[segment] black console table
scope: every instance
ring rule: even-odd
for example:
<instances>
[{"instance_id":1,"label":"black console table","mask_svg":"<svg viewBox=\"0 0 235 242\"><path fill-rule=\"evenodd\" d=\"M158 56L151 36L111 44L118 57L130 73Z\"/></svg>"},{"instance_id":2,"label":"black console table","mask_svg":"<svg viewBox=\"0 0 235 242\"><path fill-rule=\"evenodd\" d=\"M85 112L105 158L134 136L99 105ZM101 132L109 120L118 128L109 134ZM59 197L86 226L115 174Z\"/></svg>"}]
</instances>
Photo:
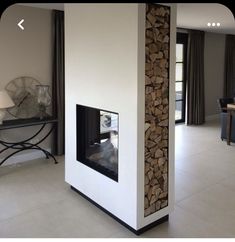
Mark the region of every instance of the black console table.
<instances>
[{"instance_id":1,"label":"black console table","mask_svg":"<svg viewBox=\"0 0 235 242\"><path fill-rule=\"evenodd\" d=\"M0 154L3 153L8 150L12 150L12 153L8 155L0 162L0 166L8 159L14 155L21 152L25 150L37 150L41 151L45 154L46 158L52 157L53 158L55 163L58 163L55 158L51 153L44 149L39 146L52 132L56 127L57 125L58 120L53 118L54 117L50 117L42 120L38 118L24 119L7 120L3 122L0 126L0 131L3 130L18 128L33 126L37 126L39 125L41 126L38 131L28 138L20 141L14 142L5 142L7 141L0 140L0 144L3 145L3 149L0 150ZM47 124L51 124L51 128L49 130L38 142L34 143L34 144L29 142L37 136L42 132Z\"/></svg>"}]
</instances>

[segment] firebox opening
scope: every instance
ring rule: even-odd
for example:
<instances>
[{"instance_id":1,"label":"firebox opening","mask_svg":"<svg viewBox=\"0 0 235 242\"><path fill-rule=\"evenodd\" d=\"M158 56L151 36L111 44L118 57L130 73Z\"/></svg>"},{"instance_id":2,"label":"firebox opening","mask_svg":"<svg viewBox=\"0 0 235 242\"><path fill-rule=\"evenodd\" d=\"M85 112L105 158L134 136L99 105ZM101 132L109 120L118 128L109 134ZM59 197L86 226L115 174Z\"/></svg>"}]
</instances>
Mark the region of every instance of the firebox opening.
<instances>
[{"instance_id":1,"label":"firebox opening","mask_svg":"<svg viewBox=\"0 0 235 242\"><path fill-rule=\"evenodd\" d=\"M98 109L80 105L77 105L77 161L78 161L99 172L116 181L118 181L118 113Z\"/></svg>"}]
</instances>

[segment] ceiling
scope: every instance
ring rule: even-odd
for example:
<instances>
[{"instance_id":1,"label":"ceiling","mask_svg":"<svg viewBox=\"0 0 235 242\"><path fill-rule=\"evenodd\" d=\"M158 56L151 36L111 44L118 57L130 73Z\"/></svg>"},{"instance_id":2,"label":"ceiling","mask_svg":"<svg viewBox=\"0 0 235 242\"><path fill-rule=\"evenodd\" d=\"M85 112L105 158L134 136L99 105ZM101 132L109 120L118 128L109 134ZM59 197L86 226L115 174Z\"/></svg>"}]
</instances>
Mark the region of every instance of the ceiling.
<instances>
[{"instance_id":1,"label":"ceiling","mask_svg":"<svg viewBox=\"0 0 235 242\"><path fill-rule=\"evenodd\" d=\"M21 5L32 7L41 8L48 9L63 10L64 10L64 4L62 3L48 3L42 4L44 3L38 4L40 3L36 4L38 3L31 3L27 4L27 3L22 4L24 3L20 4Z\"/></svg>"},{"instance_id":2,"label":"ceiling","mask_svg":"<svg viewBox=\"0 0 235 242\"><path fill-rule=\"evenodd\" d=\"M229 34L235 34L235 21L234 17L232 13L228 8L221 4L209 3L177 3L177 27L191 29L195 29L218 33ZM213 22L218 23L218 22L222 25L219 27L208 27L207 24L208 22L213 23Z\"/></svg>"}]
</instances>

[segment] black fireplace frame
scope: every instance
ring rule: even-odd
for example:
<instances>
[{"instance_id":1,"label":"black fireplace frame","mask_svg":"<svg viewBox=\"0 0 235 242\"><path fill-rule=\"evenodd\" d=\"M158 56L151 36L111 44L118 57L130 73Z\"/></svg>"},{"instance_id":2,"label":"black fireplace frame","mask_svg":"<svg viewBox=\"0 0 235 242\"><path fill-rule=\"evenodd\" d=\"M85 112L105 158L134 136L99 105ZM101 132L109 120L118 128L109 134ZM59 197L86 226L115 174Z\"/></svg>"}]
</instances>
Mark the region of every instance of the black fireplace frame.
<instances>
[{"instance_id":1,"label":"black fireplace frame","mask_svg":"<svg viewBox=\"0 0 235 242\"><path fill-rule=\"evenodd\" d=\"M119 154L118 157L118 170L117 174L106 168L86 158L85 150L86 150L85 132L86 122L84 112L85 112L85 108L90 108L96 110L100 112L100 111L112 113L117 115L118 127L118 137L119 135L119 113L107 110L86 106L78 104L76 104L76 138L77 136L76 142L77 150L76 155L77 161L95 170L100 173L117 182L118 182L119 170ZM108 138L108 132L106 133L100 134L100 138ZM119 148L119 136L118 138L118 150Z\"/></svg>"}]
</instances>

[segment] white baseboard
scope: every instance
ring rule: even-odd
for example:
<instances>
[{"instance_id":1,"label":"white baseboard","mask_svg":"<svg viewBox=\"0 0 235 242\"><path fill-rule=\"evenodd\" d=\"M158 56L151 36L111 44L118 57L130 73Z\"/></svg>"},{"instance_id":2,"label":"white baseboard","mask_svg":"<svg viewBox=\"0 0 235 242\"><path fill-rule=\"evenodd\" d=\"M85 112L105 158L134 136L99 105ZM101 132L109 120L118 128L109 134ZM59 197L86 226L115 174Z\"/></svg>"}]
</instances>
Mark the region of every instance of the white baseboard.
<instances>
[{"instance_id":1,"label":"white baseboard","mask_svg":"<svg viewBox=\"0 0 235 242\"><path fill-rule=\"evenodd\" d=\"M215 115L210 115L205 117L205 121L219 120L219 116L220 118L219 114L213 114Z\"/></svg>"},{"instance_id":2,"label":"white baseboard","mask_svg":"<svg viewBox=\"0 0 235 242\"><path fill-rule=\"evenodd\" d=\"M30 152L23 154L16 155L11 157L6 161L2 164L2 166L6 166L24 162L37 159L42 158L46 157L45 156L45 154L41 151L34 151ZM49 149L45 149L46 151L51 152L51 151L50 147ZM0 159L0 163L2 160L4 159Z\"/></svg>"}]
</instances>

